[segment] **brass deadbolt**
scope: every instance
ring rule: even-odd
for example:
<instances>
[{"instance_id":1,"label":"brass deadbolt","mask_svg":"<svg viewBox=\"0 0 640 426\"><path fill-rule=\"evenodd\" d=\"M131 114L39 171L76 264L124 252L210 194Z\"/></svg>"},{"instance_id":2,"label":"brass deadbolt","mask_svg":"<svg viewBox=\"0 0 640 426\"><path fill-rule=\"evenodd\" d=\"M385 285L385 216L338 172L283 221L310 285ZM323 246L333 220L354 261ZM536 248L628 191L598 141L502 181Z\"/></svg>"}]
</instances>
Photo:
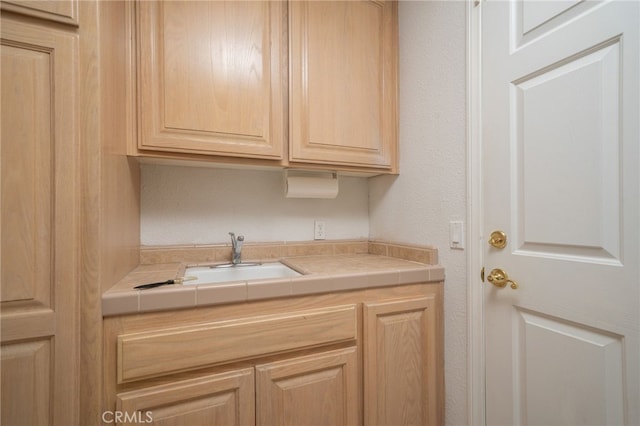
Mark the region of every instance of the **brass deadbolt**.
<instances>
[{"instance_id":1,"label":"brass deadbolt","mask_svg":"<svg viewBox=\"0 0 640 426\"><path fill-rule=\"evenodd\" d=\"M507 237L506 233L500 230L496 230L491 233L489 241L488 241L490 245L496 248L501 249L505 248L507 243Z\"/></svg>"}]
</instances>

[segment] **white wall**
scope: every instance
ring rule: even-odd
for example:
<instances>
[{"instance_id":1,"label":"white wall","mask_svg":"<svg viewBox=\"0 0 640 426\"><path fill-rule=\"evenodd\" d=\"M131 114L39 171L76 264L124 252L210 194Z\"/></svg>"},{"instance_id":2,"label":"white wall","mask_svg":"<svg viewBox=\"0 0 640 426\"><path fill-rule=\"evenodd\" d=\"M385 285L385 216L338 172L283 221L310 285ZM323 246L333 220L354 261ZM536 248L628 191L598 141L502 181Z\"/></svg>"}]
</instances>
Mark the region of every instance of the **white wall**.
<instances>
[{"instance_id":1,"label":"white wall","mask_svg":"<svg viewBox=\"0 0 640 426\"><path fill-rule=\"evenodd\" d=\"M463 1L428 1L422 2L402 1L399 6L400 44L400 175L396 178L387 176L373 178L370 182L370 236L374 239L433 246L439 248L439 259L446 271L445 292L445 344L446 424L451 425L466 425L466 355L467 351L466 286L466 251L449 249L449 220L465 220L466 192L466 55L466 7Z\"/></svg>"},{"instance_id":2,"label":"white wall","mask_svg":"<svg viewBox=\"0 0 640 426\"><path fill-rule=\"evenodd\" d=\"M287 199L284 195L283 171L261 171L156 165L144 164L141 169L141 245L204 244L228 242L228 232L232 231L245 236L247 242L300 241L313 240L314 219L326 221L326 239L367 239L369 234L368 203L368 184L366 178L339 177L339 196L335 199Z\"/></svg>"}]
</instances>

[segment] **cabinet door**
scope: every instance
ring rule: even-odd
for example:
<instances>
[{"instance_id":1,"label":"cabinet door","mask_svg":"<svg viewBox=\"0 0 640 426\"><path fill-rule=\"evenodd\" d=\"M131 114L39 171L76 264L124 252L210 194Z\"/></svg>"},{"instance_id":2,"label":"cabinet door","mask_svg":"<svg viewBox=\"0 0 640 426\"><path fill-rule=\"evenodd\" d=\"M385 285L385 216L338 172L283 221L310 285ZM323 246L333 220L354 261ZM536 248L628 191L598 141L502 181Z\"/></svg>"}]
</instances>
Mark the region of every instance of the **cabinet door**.
<instances>
[{"instance_id":1,"label":"cabinet door","mask_svg":"<svg viewBox=\"0 0 640 426\"><path fill-rule=\"evenodd\" d=\"M290 161L295 162L335 164L394 170L396 161L397 132L397 3L392 1L365 1L336 2L310 1L294 1L289 3L290 13Z\"/></svg>"},{"instance_id":2,"label":"cabinet door","mask_svg":"<svg viewBox=\"0 0 640 426\"><path fill-rule=\"evenodd\" d=\"M107 414L106 421L121 424L171 425L198 426L226 426L233 425L242 426L255 424L254 384L254 372L253 367L239 370L211 375L142 389L118 394L116 412Z\"/></svg>"},{"instance_id":3,"label":"cabinet door","mask_svg":"<svg viewBox=\"0 0 640 426\"><path fill-rule=\"evenodd\" d=\"M357 390L357 362L356 347L320 353L256 366L256 421L258 425L353 425L358 423L359 403L360 399Z\"/></svg>"},{"instance_id":4,"label":"cabinet door","mask_svg":"<svg viewBox=\"0 0 640 426\"><path fill-rule=\"evenodd\" d=\"M34 17L77 26L78 24L78 0L1 0L0 5L1 9Z\"/></svg>"},{"instance_id":5,"label":"cabinet door","mask_svg":"<svg viewBox=\"0 0 640 426\"><path fill-rule=\"evenodd\" d=\"M440 307L441 302L436 295L411 299L377 302L364 304L364 402L365 424L369 426L381 425L443 425L442 407L443 395L442 327Z\"/></svg>"},{"instance_id":6,"label":"cabinet door","mask_svg":"<svg viewBox=\"0 0 640 426\"><path fill-rule=\"evenodd\" d=\"M283 55L285 2L205 1L139 1L137 5L138 41L138 83L139 149L275 159L282 159L285 133L285 64Z\"/></svg>"},{"instance_id":7,"label":"cabinet door","mask_svg":"<svg viewBox=\"0 0 640 426\"><path fill-rule=\"evenodd\" d=\"M78 329L79 258L78 249L78 206L76 95L77 36L51 28L15 21L3 15L1 22L1 47L0 188L1 217L0 221L1 323L1 424L65 425L78 424Z\"/></svg>"}]
</instances>

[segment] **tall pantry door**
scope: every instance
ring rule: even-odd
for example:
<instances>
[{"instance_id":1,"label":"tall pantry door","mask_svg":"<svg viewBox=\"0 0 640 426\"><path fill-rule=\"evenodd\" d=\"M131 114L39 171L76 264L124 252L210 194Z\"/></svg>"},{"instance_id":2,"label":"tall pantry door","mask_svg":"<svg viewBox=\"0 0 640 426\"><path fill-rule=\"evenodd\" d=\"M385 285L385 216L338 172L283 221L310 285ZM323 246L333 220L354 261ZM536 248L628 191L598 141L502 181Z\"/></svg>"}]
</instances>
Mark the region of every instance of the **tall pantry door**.
<instances>
[{"instance_id":1,"label":"tall pantry door","mask_svg":"<svg viewBox=\"0 0 640 426\"><path fill-rule=\"evenodd\" d=\"M75 106L77 54L77 35L14 20L3 16L1 24L1 95L0 146L1 224L0 228L1 350L1 423L8 425L78 425L78 293L77 203L78 199L76 110Z\"/></svg>"},{"instance_id":2,"label":"tall pantry door","mask_svg":"<svg viewBox=\"0 0 640 426\"><path fill-rule=\"evenodd\" d=\"M480 4L482 20L482 73L483 217L485 282L484 305L487 425L597 425L640 424L640 272L639 149L640 3L636 1L487 1Z\"/></svg>"}]
</instances>

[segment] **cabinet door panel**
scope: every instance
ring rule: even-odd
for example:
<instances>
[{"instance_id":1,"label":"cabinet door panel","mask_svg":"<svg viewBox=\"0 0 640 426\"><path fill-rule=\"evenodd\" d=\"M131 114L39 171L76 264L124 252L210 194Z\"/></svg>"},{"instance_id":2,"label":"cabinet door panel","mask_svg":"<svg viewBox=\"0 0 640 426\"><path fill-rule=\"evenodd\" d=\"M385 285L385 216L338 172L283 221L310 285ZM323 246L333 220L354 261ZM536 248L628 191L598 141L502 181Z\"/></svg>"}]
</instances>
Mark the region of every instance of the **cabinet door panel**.
<instances>
[{"instance_id":1,"label":"cabinet door panel","mask_svg":"<svg viewBox=\"0 0 640 426\"><path fill-rule=\"evenodd\" d=\"M364 391L365 425L406 425L410 424L431 425L442 424L441 410L442 396L442 358L440 353L442 346L440 315L438 309L439 303L436 294L413 299L365 303L364 308Z\"/></svg>"},{"instance_id":2,"label":"cabinet door panel","mask_svg":"<svg viewBox=\"0 0 640 426\"><path fill-rule=\"evenodd\" d=\"M23 423L60 425L77 424L78 352L78 290L79 286L78 221L78 180L76 104L76 70L78 54L78 36L68 32L13 19L3 15L0 26L2 38L1 42L0 193L0 271L2 384L2 409L0 422L4 424L19 424Z\"/></svg>"},{"instance_id":3,"label":"cabinet door panel","mask_svg":"<svg viewBox=\"0 0 640 426\"><path fill-rule=\"evenodd\" d=\"M50 416L52 394L50 390L51 376L51 370L50 361L52 345L49 339L2 345L0 368L2 369L1 396L2 415L0 423L8 425L48 425L52 423Z\"/></svg>"},{"instance_id":4,"label":"cabinet door panel","mask_svg":"<svg viewBox=\"0 0 640 426\"><path fill-rule=\"evenodd\" d=\"M359 401L357 390L357 362L356 347L322 353L256 366L256 373L256 417L258 425L352 425L358 423Z\"/></svg>"},{"instance_id":5,"label":"cabinet door panel","mask_svg":"<svg viewBox=\"0 0 640 426\"><path fill-rule=\"evenodd\" d=\"M297 162L316 162L392 169L395 161L397 137L396 122L396 52L395 48L397 5L393 2L352 1L348 2L290 2L291 95L290 100L290 160Z\"/></svg>"},{"instance_id":6,"label":"cabinet door panel","mask_svg":"<svg viewBox=\"0 0 640 426\"><path fill-rule=\"evenodd\" d=\"M9 0L11 1L3 0L0 4L1 9L34 17L77 26L78 24L78 0Z\"/></svg>"},{"instance_id":7,"label":"cabinet door panel","mask_svg":"<svg viewBox=\"0 0 640 426\"><path fill-rule=\"evenodd\" d=\"M140 149L147 149L275 159L282 159L284 135L284 85L282 79L281 65L283 2L177 1L153 2L142 1L138 3Z\"/></svg>"},{"instance_id":8,"label":"cabinet door panel","mask_svg":"<svg viewBox=\"0 0 640 426\"><path fill-rule=\"evenodd\" d=\"M117 394L117 408L113 419L119 424L146 424L168 426L176 425L203 426L251 425L255 423L254 384L254 376L253 368L211 375L194 379L179 381L168 384ZM121 418L114 418L117 414Z\"/></svg>"}]
</instances>

